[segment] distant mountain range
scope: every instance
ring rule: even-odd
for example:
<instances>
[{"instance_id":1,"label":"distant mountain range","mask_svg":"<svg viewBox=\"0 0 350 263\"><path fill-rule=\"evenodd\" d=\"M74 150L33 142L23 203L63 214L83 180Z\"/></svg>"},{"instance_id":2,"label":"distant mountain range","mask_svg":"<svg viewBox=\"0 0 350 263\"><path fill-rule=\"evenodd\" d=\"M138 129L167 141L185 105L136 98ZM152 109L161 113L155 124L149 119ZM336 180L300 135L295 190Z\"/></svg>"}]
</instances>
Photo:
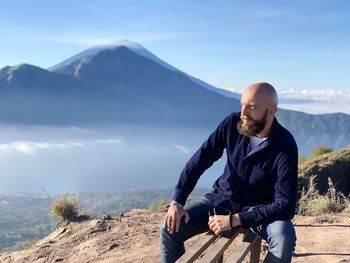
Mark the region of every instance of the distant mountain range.
<instances>
[{"instance_id":1,"label":"distant mountain range","mask_svg":"<svg viewBox=\"0 0 350 263\"><path fill-rule=\"evenodd\" d=\"M0 123L23 124L68 125L147 125L173 128L179 126L202 128L211 130L230 112L240 110L239 94L216 88L177 69L158 58L140 45L129 41L122 41L112 45L96 46L74 56L46 70L41 68L26 64L5 67L0 70ZM333 114L313 115L281 109L278 114L278 118L295 136L304 153L308 151L322 143L334 148L338 149L350 144L350 116L345 114Z\"/></svg>"}]
</instances>

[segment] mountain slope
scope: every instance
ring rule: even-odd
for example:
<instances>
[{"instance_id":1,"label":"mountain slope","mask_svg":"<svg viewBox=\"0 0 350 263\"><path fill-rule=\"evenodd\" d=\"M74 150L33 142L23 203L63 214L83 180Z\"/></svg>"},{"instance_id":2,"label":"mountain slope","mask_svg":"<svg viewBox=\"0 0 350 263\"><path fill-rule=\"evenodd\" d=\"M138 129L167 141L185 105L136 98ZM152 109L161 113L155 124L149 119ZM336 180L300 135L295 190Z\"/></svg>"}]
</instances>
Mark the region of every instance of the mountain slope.
<instances>
[{"instance_id":1,"label":"mountain slope","mask_svg":"<svg viewBox=\"0 0 350 263\"><path fill-rule=\"evenodd\" d=\"M165 212L154 212L147 210L134 209L119 220L115 218L108 220L97 219L80 222L74 222L62 224L52 233L43 239L35 242L26 249L0 254L0 262L8 263L53 262L86 263L110 263L121 262L125 263L144 262L160 262L159 235L159 227L165 215ZM350 244L350 230L348 226L350 219L347 215L328 215L321 217L303 217L297 216L292 220L295 225L298 238L294 255L292 261L294 263L309 262L311 254L313 262L346 262L348 248ZM198 235L184 242L187 250L201 239L202 235ZM238 246L239 242L232 242L226 253L233 253ZM266 255L265 251L259 255L262 260ZM241 234L236 241L242 240ZM320 254L316 251L325 251Z\"/></svg>"},{"instance_id":2,"label":"mountain slope","mask_svg":"<svg viewBox=\"0 0 350 263\"><path fill-rule=\"evenodd\" d=\"M42 78L34 78L31 82L37 80L36 85L28 84L27 88L32 94L44 90L42 94L49 95L51 91L50 82L63 87L64 93L59 101L66 102L64 106L57 104L57 94L51 94L51 97L46 98L55 114L68 123L98 123L102 122L120 124L126 123L139 124L164 124L206 126L216 123L218 119L221 119L232 110L239 110L239 101L234 101L203 89L181 73L167 69L151 60L136 54L125 47L119 47L113 50L103 50L90 57L86 57L67 65L57 70L60 74L32 67L32 75L42 74ZM1 74L1 78L5 84L1 84L0 91L12 90L11 94L14 103L23 104L17 100L17 95L23 96L22 82L26 79L14 69L1 70L8 74ZM23 119L36 121L38 115L43 116L37 111L28 112ZM44 100L34 100L32 104L37 105L47 104ZM13 72L11 80L7 82L10 72ZM46 75L50 76L47 81L42 81ZM32 117L28 116L32 113Z\"/></svg>"},{"instance_id":3,"label":"mountain slope","mask_svg":"<svg viewBox=\"0 0 350 263\"><path fill-rule=\"evenodd\" d=\"M79 61L86 59L95 55L102 51L107 50L114 50L120 47L127 47L131 51L137 54L153 61L167 69L180 73L186 76L198 85L206 89L220 94L230 98L234 98L240 100L240 94L232 92L217 88L207 83L184 72L176 68L159 58L155 55L146 49L141 45L137 43L123 39L125 40L115 41L110 44L97 45L77 54L66 60L60 63L49 68L48 70L53 72L60 73L67 73L66 66L71 65L75 65L79 63Z\"/></svg>"},{"instance_id":4,"label":"mountain slope","mask_svg":"<svg viewBox=\"0 0 350 263\"><path fill-rule=\"evenodd\" d=\"M316 176L316 181L317 187L321 193L327 192L328 186L328 178L331 178L337 190L341 192L347 197L350 193L350 146L341 150L321 155L317 158L309 160L302 164L299 168L299 175L303 180L308 182L308 178L311 176Z\"/></svg>"}]
</instances>

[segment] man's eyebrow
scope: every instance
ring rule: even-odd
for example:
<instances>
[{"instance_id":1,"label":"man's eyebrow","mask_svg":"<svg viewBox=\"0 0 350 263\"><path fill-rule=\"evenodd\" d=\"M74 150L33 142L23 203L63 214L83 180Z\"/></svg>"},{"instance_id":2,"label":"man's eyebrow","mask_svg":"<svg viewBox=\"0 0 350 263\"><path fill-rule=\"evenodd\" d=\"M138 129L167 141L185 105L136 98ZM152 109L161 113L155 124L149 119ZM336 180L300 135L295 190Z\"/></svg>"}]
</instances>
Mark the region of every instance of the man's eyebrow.
<instances>
[{"instance_id":1,"label":"man's eyebrow","mask_svg":"<svg viewBox=\"0 0 350 263\"><path fill-rule=\"evenodd\" d=\"M244 104L250 106L257 106L258 104L254 102L251 102L245 103L241 101L241 105Z\"/></svg>"}]
</instances>

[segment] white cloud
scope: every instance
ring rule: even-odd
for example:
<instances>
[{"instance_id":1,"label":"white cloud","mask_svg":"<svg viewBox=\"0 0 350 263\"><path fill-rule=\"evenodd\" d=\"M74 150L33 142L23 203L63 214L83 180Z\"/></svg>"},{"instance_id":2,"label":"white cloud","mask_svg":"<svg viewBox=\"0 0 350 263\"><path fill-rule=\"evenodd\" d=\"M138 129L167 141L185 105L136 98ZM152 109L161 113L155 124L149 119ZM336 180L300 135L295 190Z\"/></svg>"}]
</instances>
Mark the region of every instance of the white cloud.
<instances>
[{"instance_id":1,"label":"white cloud","mask_svg":"<svg viewBox=\"0 0 350 263\"><path fill-rule=\"evenodd\" d=\"M54 42L72 44L91 47L90 46L105 44L109 44L117 40L122 39L128 39L140 43L154 42L158 41L167 40L177 39L181 37L179 34L167 33L151 33L149 34L141 34L117 36L114 35L110 36L93 36L81 34L71 34L54 36L50 36L46 38L47 41Z\"/></svg>"},{"instance_id":2,"label":"white cloud","mask_svg":"<svg viewBox=\"0 0 350 263\"><path fill-rule=\"evenodd\" d=\"M28 155L34 155L36 154L38 150L49 150L62 149L66 149L74 147L83 147L83 144L75 142L63 143L38 142L30 141L15 141L10 143L0 144L0 153L12 153L17 152L22 153Z\"/></svg>"},{"instance_id":3,"label":"white cloud","mask_svg":"<svg viewBox=\"0 0 350 263\"><path fill-rule=\"evenodd\" d=\"M77 148L88 147L91 143L108 144L119 144L124 142L118 139L98 139L94 140L85 141L60 143L48 142L24 141L15 141L7 143L0 144L0 154L5 153L9 154L10 153L19 153L31 156L33 156L40 151L67 150L73 148Z\"/></svg>"},{"instance_id":4,"label":"white cloud","mask_svg":"<svg viewBox=\"0 0 350 263\"><path fill-rule=\"evenodd\" d=\"M299 91L293 90L285 90L279 92L279 95L281 102L278 106L285 109L295 110L309 113L314 114L333 113L340 112L350 114L350 93L348 92L332 90L303 90Z\"/></svg>"},{"instance_id":5,"label":"white cloud","mask_svg":"<svg viewBox=\"0 0 350 263\"><path fill-rule=\"evenodd\" d=\"M338 112L350 114L350 92L329 89L317 90L299 90L290 89L286 90L278 90L279 98L279 108L286 109L304 112L312 114L339 113ZM244 89L240 88L224 88L230 91L241 94L243 93Z\"/></svg>"},{"instance_id":6,"label":"white cloud","mask_svg":"<svg viewBox=\"0 0 350 263\"><path fill-rule=\"evenodd\" d=\"M190 154L190 150L186 147L181 145L176 145L175 143L174 147L182 153L186 155L189 155Z\"/></svg>"},{"instance_id":7,"label":"white cloud","mask_svg":"<svg viewBox=\"0 0 350 263\"><path fill-rule=\"evenodd\" d=\"M302 91L302 92L283 94L280 95L281 101L279 107L286 109L294 110L314 114L336 113L340 112L350 114L350 94L345 93L341 92L327 91L312 92L308 91Z\"/></svg>"},{"instance_id":8,"label":"white cloud","mask_svg":"<svg viewBox=\"0 0 350 263\"><path fill-rule=\"evenodd\" d=\"M96 141L96 142L106 144L119 144L124 142L118 139L99 139L97 140Z\"/></svg>"}]
</instances>

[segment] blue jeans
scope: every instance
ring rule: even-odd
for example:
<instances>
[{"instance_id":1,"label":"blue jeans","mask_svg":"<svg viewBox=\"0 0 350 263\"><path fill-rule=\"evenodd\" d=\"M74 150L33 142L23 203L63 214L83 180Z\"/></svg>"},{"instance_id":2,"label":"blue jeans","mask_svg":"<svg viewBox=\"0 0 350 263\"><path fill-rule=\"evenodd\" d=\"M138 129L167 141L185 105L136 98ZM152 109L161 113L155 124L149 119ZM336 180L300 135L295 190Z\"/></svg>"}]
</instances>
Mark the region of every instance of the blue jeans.
<instances>
[{"instance_id":1,"label":"blue jeans","mask_svg":"<svg viewBox=\"0 0 350 263\"><path fill-rule=\"evenodd\" d=\"M213 212L214 206L206 197L202 197L185 206L184 209L189 213L190 219L187 224L182 220L181 220L179 232L169 233L162 223L160 229L160 240L161 262L166 263L174 262L185 253L184 241L198 234L209 231L208 222L209 217L208 212ZM269 247L269 251L264 261L265 263L280 262L291 262L292 255L295 245L296 237L293 224L289 221L275 221L271 223L252 228L251 230L268 242ZM215 208L217 214L227 214L230 212L222 207L219 206Z\"/></svg>"}]
</instances>

